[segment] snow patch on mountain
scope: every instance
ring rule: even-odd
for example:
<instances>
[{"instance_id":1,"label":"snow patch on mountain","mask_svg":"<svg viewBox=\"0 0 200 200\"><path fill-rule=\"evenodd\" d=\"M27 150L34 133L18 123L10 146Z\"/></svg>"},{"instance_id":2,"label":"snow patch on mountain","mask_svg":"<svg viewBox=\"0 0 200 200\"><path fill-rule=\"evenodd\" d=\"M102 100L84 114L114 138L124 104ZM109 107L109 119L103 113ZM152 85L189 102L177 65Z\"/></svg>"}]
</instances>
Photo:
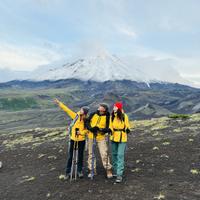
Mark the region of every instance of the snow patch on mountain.
<instances>
[{"instance_id":1,"label":"snow patch on mountain","mask_svg":"<svg viewBox=\"0 0 200 200\"><path fill-rule=\"evenodd\" d=\"M132 56L128 58L115 56L106 51L101 50L96 53L95 52L88 54L71 59L66 60L62 60L52 63L49 65L41 66L37 69L29 73L12 73L19 78L14 78L14 76L10 76L10 71L9 74L9 80L19 79L23 80L27 79L35 81L51 80L70 79L77 79L85 81L91 80L92 81L103 82L107 81L124 80L128 80L140 82L145 82L148 86L152 82L158 82L165 83L169 82L174 83L178 83L191 85L191 83L183 78L181 76L172 66L171 62L167 60L156 60L150 57L136 57ZM2 79L1 82L5 82L6 76L4 71L4 76L0 78Z\"/></svg>"},{"instance_id":2,"label":"snow patch on mountain","mask_svg":"<svg viewBox=\"0 0 200 200\"><path fill-rule=\"evenodd\" d=\"M78 59L73 62L62 65L58 67L53 67L46 72L45 74L43 73L39 76L35 77L36 80L53 80L66 79L73 78L83 80L85 81L90 80L101 82L107 81L110 80L114 81L115 80L129 80L142 81L146 82L147 80L147 75L139 69L130 67L122 61L122 60L115 56L107 54L102 54L100 55L87 57L81 58L83 59Z\"/></svg>"}]
</instances>

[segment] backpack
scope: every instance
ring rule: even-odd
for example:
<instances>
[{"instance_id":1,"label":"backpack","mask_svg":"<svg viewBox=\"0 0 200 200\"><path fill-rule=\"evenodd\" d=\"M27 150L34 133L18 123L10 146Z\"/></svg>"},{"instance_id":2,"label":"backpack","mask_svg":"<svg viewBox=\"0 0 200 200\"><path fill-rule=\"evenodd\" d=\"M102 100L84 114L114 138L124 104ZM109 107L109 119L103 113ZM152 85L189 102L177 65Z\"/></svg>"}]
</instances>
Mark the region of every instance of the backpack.
<instances>
[{"instance_id":1,"label":"backpack","mask_svg":"<svg viewBox=\"0 0 200 200\"><path fill-rule=\"evenodd\" d=\"M71 136L72 134L72 129L77 120L78 120L79 116L78 113L76 116L72 121L69 126L68 135Z\"/></svg>"}]
</instances>

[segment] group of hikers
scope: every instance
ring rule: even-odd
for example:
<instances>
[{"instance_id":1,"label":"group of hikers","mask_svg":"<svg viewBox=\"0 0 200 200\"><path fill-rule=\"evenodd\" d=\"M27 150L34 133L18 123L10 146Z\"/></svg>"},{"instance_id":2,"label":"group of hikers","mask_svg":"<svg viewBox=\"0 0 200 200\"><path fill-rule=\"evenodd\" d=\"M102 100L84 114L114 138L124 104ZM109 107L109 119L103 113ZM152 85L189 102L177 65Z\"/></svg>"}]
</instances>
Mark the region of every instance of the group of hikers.
<instances>
[{"instance_id":1,"label":"group of hikers","mask_svg":"<svg viewBox=\"0 0 200 200\"><path fill-rule=\"evenodd\" d=\"M130 131L130 126L128 117L125 113L123 109L123 104L120 102L116 102L113 107L112 113L110 114L108 105L104 103L99 104L97 111L89 114L89 107L85 106L80 108L80 111L76 113L63 103L57 99L53 101L64 111L65 111L72 120L72 121L69 127L69 136L70 136L68 152L68 157L66 167L66 172L65 179L71 179L75 170L75 177L83 178L83 173L84 151L86 144L88 151L88 178L94 179L92 178L97 175L95 150L96 146L98 147L102 163L106 171L107 178L116 178L116 183L121 183L123 178L124 166L124 160L125 150L127 142L127 135ZM109 149L109 142L111 139L112 159L112 164L108 153ZM75 164L76 168L74 170L73 168ZM87 138L87 144L85 143Z\"/></svg>"}]
</instances>

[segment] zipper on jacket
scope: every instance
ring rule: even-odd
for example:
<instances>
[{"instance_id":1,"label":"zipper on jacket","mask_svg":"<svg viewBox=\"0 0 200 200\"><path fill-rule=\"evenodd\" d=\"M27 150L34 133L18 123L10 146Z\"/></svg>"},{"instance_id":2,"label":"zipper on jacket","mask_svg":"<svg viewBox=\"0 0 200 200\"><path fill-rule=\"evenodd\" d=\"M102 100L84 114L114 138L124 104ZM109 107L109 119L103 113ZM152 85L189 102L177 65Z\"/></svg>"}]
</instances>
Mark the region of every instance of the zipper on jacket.
<instances>
[{"instance_id":1,"label":"zipper on jacket","mask_svg":"<svg viewBox=\"0 0 200 200\"><path fill-rule=\"evenodd\" d=\"M123 131L120 131L120 142L119 140L120 144L122 141L122 133ZM124 132L126 133L125 130L126 125L125 124L125 120L124 123Z\"/></svg>"},{"instance_id":2,"label":"zipper on jacket","mask_svg":"<svg viewBox=\"0 0 200 200\"><path fill-rule=\"evenodd\" d=\"M122 131L120 131L120 144L122 141Z\"/></svg>"}]
</instances>

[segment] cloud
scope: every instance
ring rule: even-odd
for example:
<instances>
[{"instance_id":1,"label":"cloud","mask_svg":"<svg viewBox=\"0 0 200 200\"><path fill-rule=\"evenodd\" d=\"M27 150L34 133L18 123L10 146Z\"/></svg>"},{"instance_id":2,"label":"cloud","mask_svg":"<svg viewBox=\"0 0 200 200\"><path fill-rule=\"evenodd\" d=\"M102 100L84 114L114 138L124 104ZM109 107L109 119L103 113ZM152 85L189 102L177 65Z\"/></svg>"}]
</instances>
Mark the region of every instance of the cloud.
<instances>
[{"instance_id":1,"label":"cloud","mask_svg":"<svg viewBox=\"0 0 200 200\"><path fill-rule=\"evenodd\" d=\"M136 60L140 57L140 63L141 69L143 68L147 70L149 65L149 70L153 69L152 73L157 73L163 70L163 77L168 76L169 80L171 75L170 72L171 68L173 67L182 78L180 78L180 80L177 79L178 82L196 87L200 87L200 60L198 56L192 56L178 55L162 51L158 49L149 48L141 45L133 45L128 49L130 53L124 53L122 56L126 59L130 61L133 59ZM165 73L167 68L169 68L169 73ZM141 65L142 61L144 63ZM137 65L136 61L135 64ZM152 66L155 65L154 67Z\"/></svg>"},{"instance_id":2,"label":"cloud","mask_svg":"<svg viewBox=\"0 0 200 200\"><path fill-rule=\"evenodd\" d=\"M137 38L138 35L137 34L134 30L131 30L133 29L127 26L128 27L123 26L125 27L121 26L123 27L118 27L118 31L126 36L136 39L134 38Z\"/></svg>"},{"instance_id":3,"label":"cloud","mask_svg":"<svg viewBox=\"0 0 200 200\"><path fill-rule=\"evenodd\" d=\"M42 46L22 46L6 43L4 43L0 45L0 68L7 68L15 70L32 70L36 68L41 65L45 65L60 59L64 56L56 50L53 49L53 44L49 43L46 43Z\"/></svg>"},{"instance_id":4,"label":"cloud","mask_svg":"<svg viewBox=\"0 0 200 200\"><path fill-rule=\"evenodd\" d=\"M181 76L188 80L192 82L193 84L190 85L196 87L200 88L200 73L198 74L181 74Z\"/></svg>"},{"instance_id":5,"label":"cloud","mask_svg":"<svg viewBox=\"0 0 200 200\"><path fill-rule=\"evenodd\" d=\"M62 0L9 0L0 2L1 17L0 20L0 67L16 69L32 69L39 65L48 64L56 60L67 56L66 51L58 46L65 44L72 55L76 45L88 40L88 48L95 49L98 51L102 51L100 46L105 44L106 48L112 53L119 54L130 54L142 57L151 57L156 60L168 59L172 62L174 67L182 74L200 74L199 43L200 12L199 11L200 1L196 0L185 1L179 0L173 0L164 1L156 0L152 1L142 0L86 0L82 1ZM91 45L95 39L101 45ZM11 41L17 41L17 44L5 41ZM85 51L85 46L81 44L81 48ZM40 41L36 43L31 41L38 40L38 37ZM55 44L48 43L54 40ZM86 50L91 53L93 50ZM43 42L45 38L48 42Z\"/></svg>"}]
</instances>

